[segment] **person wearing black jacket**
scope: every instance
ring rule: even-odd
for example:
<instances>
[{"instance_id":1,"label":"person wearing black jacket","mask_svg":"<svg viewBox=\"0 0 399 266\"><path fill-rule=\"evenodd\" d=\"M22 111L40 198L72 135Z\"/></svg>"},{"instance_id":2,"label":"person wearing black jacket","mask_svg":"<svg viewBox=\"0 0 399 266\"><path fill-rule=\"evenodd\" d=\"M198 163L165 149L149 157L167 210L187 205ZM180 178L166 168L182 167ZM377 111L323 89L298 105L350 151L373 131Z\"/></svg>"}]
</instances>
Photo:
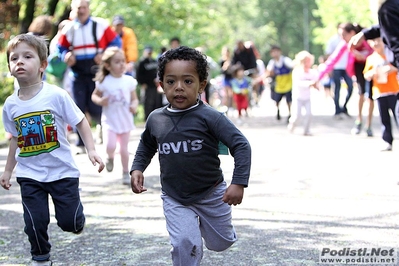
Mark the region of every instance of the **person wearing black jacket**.
<instances>
[{"instance_id":1,"label":"person wearing black jacket","mask_svg":"<svg viewBox=\"0 0 399 266\"><path fill-rule=\"evenodd\" d=\"M245 46L243 41L241 40L237 42L237 46L235 50L234 51L232 62L233 65L237 64L241 64L244 68L244 70L252 71L256 71L257 67L256 61L256 57L252 47L247 47Z\"/></svg>"},{"instance_id":2,"label":"person wearing black jacket","mask_svg":"<svg viewBox=\"0 0 399 266\"><path fill-rule=\"evenodd\" d=\"M374 0L375 6L375 10L378 14L378 24L366 29L364 29L359 33L353 37L349 43L349 47L352 48L365 39L367 40L376 38L381 37L389 50L393 53L393 57L390 61L395 67L399 67L399 29L397 25L399 25L399 0L379 0L381 1Z\"/></svg>"},{"instance_id":3,"label":"person wearing black jacket","mask_svg":"<svg viewBox=\"0 0 399 266\"><path fill-rule=\"evenodd\" d=\"M143 58L139 62L137 70L136 75L137 80L143 90L140 91L143 92L144 90L144 105L145 121L151 112L156 109L163 106L162 103L162 93L158 92L157 71L157 67L158 63L152 56L153 49L148 45L144 50L143 54Z\"/></svg>"}]
</instances>

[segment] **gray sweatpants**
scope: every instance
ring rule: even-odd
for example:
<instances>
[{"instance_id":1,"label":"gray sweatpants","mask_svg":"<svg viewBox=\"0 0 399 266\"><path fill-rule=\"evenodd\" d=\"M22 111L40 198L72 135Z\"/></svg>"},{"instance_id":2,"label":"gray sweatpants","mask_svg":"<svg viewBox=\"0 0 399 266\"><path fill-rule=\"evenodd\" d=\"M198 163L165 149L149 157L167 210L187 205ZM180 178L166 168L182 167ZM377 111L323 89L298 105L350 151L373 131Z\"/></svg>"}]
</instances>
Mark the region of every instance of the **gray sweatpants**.
<instances>
[{"instance_id":1,"label":"gray sweatpants","mask_svg":"<svg viewBox=\"0 0 399 266\"><path fill-rule=\"evenodd\" d=\"M237 239L235 230L232 224L231 206L221 200L226 189L226 183L222 182L211 191L207 197L196 203L188 206L183 205L164 193L161 196L163 203L164 213L172 247L171 251L173 266L189 266L200 265L203 254L203 244L202 239L204 239L205 245L209 250L218 251L223 251L230 247Z\"/></svg>"}]
</instances>

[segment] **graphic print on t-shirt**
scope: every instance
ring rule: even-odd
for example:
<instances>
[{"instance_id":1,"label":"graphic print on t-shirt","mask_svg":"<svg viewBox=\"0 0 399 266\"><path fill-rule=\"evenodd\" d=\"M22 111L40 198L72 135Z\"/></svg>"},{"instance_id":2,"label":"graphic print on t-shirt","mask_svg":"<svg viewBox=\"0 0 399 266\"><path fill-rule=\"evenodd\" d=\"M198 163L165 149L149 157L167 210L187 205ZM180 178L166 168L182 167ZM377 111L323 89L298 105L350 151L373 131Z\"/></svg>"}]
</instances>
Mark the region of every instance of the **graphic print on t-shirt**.
<instances>
[{"instance_id":1,"label":"graphic print on t-shirt","mask_svg":"<svg viewBox=\"0 0 399 266\"><path fill-rule=\"evenodd\" d=\"M37 155L43 153L47 153L59 147L60 147L57 136L57 129L55 125L55 116L49 111L42 111L38 112L34 112L25 114L14 119L15 124L18 132L18 146L20 149L19 157L28 157Z\"/></svg>"}]
</instances>

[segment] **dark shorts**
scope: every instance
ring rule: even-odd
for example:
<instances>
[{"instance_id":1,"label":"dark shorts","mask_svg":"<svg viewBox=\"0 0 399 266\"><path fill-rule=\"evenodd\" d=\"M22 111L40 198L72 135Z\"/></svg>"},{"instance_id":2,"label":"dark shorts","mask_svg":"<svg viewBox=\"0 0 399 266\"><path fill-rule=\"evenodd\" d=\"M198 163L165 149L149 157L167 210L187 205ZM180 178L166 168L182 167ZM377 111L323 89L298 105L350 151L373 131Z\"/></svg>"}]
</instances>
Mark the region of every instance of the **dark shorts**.
<instances>
[{"instance_id":1,"label":"dark shorts","mask_svg":"<svg viewBox=\"0 0 399 266\"><path fill-rule=\"evenodd\" d=\"M272 91L272 100L273 100L277 103L278 103L283 99L281 98L285 97L287 103L291 103L292 101L292 91L291 91L284 93L278 93L274 91Z\"/></svg>"},{"instance_id":2,"label":"dark shorts","mask_svg":"<svg viewBox=\"0 0 399 266\"><path fill-rule=\"evenodd\" d=\"M369 99L373 99L372 88L372 81L369 81L365 80L363 73L364 67L365 67L365 63L357 62L354 65L356 80L357 78L358 91L360 95L364 95L367 94L367 96Z\"/></svg>"}]
</instances>

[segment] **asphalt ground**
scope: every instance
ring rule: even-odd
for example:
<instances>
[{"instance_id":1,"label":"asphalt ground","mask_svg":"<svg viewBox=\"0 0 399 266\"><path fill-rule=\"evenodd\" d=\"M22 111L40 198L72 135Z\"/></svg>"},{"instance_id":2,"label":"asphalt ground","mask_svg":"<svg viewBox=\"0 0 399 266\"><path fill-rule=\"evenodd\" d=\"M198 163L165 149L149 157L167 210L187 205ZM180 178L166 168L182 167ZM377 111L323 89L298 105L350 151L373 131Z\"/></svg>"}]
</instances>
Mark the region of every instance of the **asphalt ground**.
<instances>
[{"instance_id":1,"label":"asphalt ground","mask_svg":"<svg viewBox=\"0 0 399 266\"><path fill-rule=\"evenodd\" d=\"M373 125L374 137L367 137L364 131L357 135L351 135L351 129L356 117L334 120L332 116L334 108L331 99L325 98L322 92L316 92L312 95L313 107L312 136L303 136L301 126L292 134L286 130L286 104L281 104L282 120L276 121L274 105L265 93L258 106L252 109L250 116L239 123L234 113L229 114L231 118L248 138L252 147L252 168L249 186L245 191L243 204L233 207L233 221L239 239L229 250L217 253L205 249L202 265L248 266L253 265L325 265L319 263L319 256L323 248L337 249L382 248L399 248L398 210L399 194L398 156L399 146L394 143L392 152L382 152L381 125L376 111ZM171 265L170 248L160 196L159 168L157 155L145 173L148 191L140 195L133 194L129 187L122 185L122 172L116 156L114 172L110 173L105 172L98 174L85 155L77 155L75 158L81 170L81 196L87 221L84 232L78 236L63 232L57 227L53 209L49 230L54 265ZM29 243L23 229L22 209L18 185L13 178L11 191L0 189L0 265L30 265ZM226 179L229 183L234 163L232 156L222 155L221 160ZM133 156L143 128L139 127L132 133L129 149ZM349 114L356 114L357 95L355 91L349 105ZM0 169L4 169L8 148L0 148ZM99 153L104 155L104 145L97 145ZM394 135L398 138L398 129L394 127ZM367 263L361 265L383 265L372 263Z\"/></svg>"}]
</instances>

